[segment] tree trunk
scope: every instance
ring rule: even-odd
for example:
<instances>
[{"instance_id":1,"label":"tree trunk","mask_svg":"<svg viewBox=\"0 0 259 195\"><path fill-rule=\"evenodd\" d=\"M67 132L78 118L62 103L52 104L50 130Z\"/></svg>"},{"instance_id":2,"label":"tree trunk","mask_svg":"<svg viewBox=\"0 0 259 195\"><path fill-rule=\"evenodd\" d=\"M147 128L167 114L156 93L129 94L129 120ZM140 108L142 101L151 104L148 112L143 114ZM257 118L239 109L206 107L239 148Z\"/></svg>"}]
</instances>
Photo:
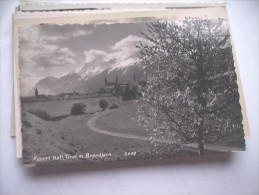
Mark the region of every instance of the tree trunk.
<instances>
[{"instance_id":1,"label":"tree trunk","mask_svg":"<svg viewBox=\"0 0 259 195\"><path fill-rule=\"evenodd\" d=\"M198 68L197 73L198 89L197 93L198 97L198 102L200 106L201 104L202 110L207 106L206 105L206 90L204 74L203 65L203 60L200 55L200 58L197 65ZM204 130L204 122L203 111L202 111L199 113L198 130L198 144L199 154L202 155L204 154L204 134L203 136Z\"/></svg>"},{"instance_id":2,"label":"tree trunk","mask_svg":"<svg viewBox=\"0 0 259 195\"><path fill-rule=\"evenodd\" d=\"M204 154L204 142L203 131L202 124L198 130L198 146L199 154L202 155Z\"/></svg>"}]
</instances>

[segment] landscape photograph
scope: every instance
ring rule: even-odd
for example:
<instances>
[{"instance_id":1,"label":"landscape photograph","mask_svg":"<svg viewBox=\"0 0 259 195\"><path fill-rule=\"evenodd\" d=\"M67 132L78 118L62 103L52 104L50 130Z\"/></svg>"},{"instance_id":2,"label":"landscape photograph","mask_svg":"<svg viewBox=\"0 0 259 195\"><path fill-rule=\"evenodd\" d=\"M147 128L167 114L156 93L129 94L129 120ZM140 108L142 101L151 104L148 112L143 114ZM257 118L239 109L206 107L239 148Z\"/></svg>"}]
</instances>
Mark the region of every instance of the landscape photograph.
<instances>
[{"instance_id":1,"label":"landscape photograph","mask_svg":"<svg viewBox=\"0 0 259 195\"><path fill-rule=\"evenodd\" d=\"M67 24L62 25L52 24L28 25L19 28L19 79L21 110L23 155L24 163L41 165L86 162L84 163L115 161L119 160L165 158L188 155L200 155L245 150L244 134L241 109L228 23L221 19L193 18L186 18L182 20L159 20L149 19L138 20L126 23L111 23Z\"/></svg>"}]
</instances>

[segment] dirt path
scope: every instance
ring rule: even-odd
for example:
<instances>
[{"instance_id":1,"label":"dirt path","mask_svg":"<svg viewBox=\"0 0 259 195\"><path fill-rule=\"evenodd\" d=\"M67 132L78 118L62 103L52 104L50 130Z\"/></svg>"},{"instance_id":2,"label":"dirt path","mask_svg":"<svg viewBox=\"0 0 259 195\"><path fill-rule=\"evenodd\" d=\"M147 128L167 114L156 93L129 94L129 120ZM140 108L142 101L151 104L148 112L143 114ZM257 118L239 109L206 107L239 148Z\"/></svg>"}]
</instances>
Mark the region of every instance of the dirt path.
<instances>
[{"instance_id":1,"label":"dirt path","mask_svg":"<svg viewBox=\"0 0 259 195\"><path fill-rule=\"evenodd\" d=\"M114 111L112 110L107 110L94 116L88 121L87 125L89 129L90 130L97 133L102 134L109 135L111 136L124 138L141 140L148 141L150 141L150 138L145 136L141 136L128 134L121 133L109 131L103 128L96 125L96 121L101 117L111 113ZM225 146L216 145L212 144L206 144L205 147L205 149L213 151L226 152L234 151L238 151L242 150L240 148ZM165 139L157 139L153 140L162 143L175 144L173 141ZM192 144L183 144L186 148L190 148L197 149L198 147L199 146L195 143L190 143Z\"/></svg>"},{"instance_id":2,"label":"dirt path","mask_svg":"<svg viewBox=\"0 0 259 195\"><path fill-rule=\"evenodd\" d=\"M108 131L107 130L100 127L96 125L96 121L101 117L108 114L112 113L114 111L108 110L110 111L105 111L101 113L98 114L90 119L89 120L87 124L88 128L92 131L98 133L112 136L117 137L132 139L142 140L149 141L150 141L150 138L145 136L141 136L128 134L120 133L116 132ZM173 142L169 140L160 139L156 139L154 140L163 143L173 143Z\"/></svg>"}]
</instances>

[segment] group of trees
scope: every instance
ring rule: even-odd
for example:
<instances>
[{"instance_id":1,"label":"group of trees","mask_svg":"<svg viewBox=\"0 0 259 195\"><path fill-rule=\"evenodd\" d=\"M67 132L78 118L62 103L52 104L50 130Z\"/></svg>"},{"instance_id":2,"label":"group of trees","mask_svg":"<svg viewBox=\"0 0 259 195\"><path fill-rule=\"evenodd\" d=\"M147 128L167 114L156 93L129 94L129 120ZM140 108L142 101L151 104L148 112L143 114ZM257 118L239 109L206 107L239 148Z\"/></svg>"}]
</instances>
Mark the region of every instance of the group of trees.
<instances>
[{"instance_id":1,"label":"group of trees","mask_svg":"<svg viewBox=\"0 0 259 195\"><path fill-rule=\"evenodd\" d=\"M204 142L215 142L235 132L242 132L242 118L235 72L229 32L223 20L217 19L186 18L184 21L178 22L168 21L158 22L153 22L147 25L147 33L141 33L150 42L147 44L142 43L138 44L140 60L145 66L145 78L148 84L141 91L143 97L141 101L141 105L139 109L139 123L150 131L151 138L162 138L166 137L173 140L177 143L198 143L199 153L204 154Z\"/></svg>"},{"instance_id":2,"label":"group of trees","mask_svg":"<svg viewBox=\"0 0 259 195\"><path fill-rule=\"evenodd\" d=\"M86 104L83 102L77 102L79 103L74 103L72 106L70 111L71 115L78 115L85 114L86 110ZM109 108L109 102L109 101L105 99L100 99L98 103L100 108L104 111L104 110L108 108L110 109L110 110L119 108L119 105L114 103L115 104L111 104Z\"/></svg>"}]
</instances>

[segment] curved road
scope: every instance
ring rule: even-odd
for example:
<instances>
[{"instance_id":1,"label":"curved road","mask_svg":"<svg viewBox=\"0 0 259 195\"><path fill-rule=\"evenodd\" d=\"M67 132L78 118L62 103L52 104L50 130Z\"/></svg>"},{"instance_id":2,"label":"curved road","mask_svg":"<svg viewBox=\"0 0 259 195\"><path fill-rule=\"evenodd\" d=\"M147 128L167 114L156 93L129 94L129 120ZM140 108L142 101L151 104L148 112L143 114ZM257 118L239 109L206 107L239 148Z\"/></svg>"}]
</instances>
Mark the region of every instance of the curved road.
<instances>
[{"instance_id":1,"label":"curved road","mask_svg":"<svg viewBox=\"0 0 259 195\"><path fill-rule=\"evenodd\" d=\"M102 116L112 113L114 111L108 110L110 111L105 111L94 116L88 120L87 125L90 130L97 133L108 135L116 137L126 138L131 139L135 139L148 141L152 140L149 137L134 135L127 134L115 132L108 131L105 129L96 125L96 121ZM173 143L173 142L169 140L160 139L156 139L154 140L163 143Z\"/></svg>"},{"instance_id":2,"label":"curved road","mask_svg":"<svg viewBox=\"0 0 259 195\"><path fill-rule=\"evenodd\" d=\"M148 141L152 140L148 137L135 135L121 133L108 131L109 130L103 129L103 128L96 125L96 121L102 116L106 115L113 112L115 110L108 110L101 113L100 113L88 120L87 125L91 131L98 133L112 136L116 137L141 140ZM214 151L227 152L234 151L238 151L242 150L242 149L235 147L223 146L219 145L207 144L205 145L205 149L206 149ZM153 140L162 143L175 144L177 144L172 141L167 139L160 139L156 138ZM198 147L199 146L195 143L190 143L192 144L183 144L182 146L186 147L187 148L197 149Z\"/></svg>"}]
</instances>

